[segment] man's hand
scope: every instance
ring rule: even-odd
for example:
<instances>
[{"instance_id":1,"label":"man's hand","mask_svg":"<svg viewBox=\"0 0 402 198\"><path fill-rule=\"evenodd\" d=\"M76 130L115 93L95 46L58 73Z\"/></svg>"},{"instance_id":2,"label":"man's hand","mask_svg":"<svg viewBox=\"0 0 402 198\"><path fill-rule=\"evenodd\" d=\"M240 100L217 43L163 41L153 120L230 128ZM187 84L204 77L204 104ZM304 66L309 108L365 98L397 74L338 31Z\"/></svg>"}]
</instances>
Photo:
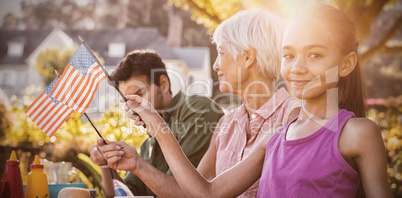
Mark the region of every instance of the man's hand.
<instances>
[{"instance_id":1,"label":"man's hand","mask_svg":"<svg viewBox=\"0 0 402 198\"><path fill-rule=\"evenodd\" d=\"M99 146L103 146L104 145L103 140L102 138L98 138L97 143L92 146L92 150L90 152L90 158L93 163L99 166L103 165L107 165L107 162L103 155L99 150Z\"/></svg>"},{"instance_id":2,"label":"man's hand","mask_svg":"<svg viewBox=\"0 0 402 198\"><path fill-rule=\"evenodd\" d=\"M108 165L113 169L120 170L124 170L129 171L134 173L137 169L140 158L135 148L122 141L116 141L118 142L111 141L107 141L106 139L107 145L100 146L99 149L100 150L107 161Z\"/></svg>"}]
</instances>

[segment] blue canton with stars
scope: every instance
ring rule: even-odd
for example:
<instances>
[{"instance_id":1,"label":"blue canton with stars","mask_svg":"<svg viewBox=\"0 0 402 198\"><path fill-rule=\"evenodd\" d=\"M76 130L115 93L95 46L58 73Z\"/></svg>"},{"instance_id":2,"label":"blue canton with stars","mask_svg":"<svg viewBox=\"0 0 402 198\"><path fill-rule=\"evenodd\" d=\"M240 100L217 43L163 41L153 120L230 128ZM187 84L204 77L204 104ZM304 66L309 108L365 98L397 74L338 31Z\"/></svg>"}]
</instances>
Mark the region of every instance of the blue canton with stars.
<instances>
[{"instance_id":1,"label":"blue canton with stars","mask_svg":"<svg viewBox=\"0 0 402 198\"><path fill-rule=\"evenodd\" d=\"M50 85L46 88L44 92L48 95L48 97L52 99L55 104L57 105L61 102L56 99L50 96L51 91L52 91L56 84L59 78L60 77L56 77Z\"/></svg>"},{"instance_id":2,"label":"blue canton with stars","mask_svg":"<svg viewBox=\"0 0 402 198\"><path fill-rule=\"evenodd\" d=\"M85 76L87 75L89 67L95 63L96 62L92 57L83 44L82 43L71 59L69 63L72 66L78 70Z\"/></svg>"}]
</instances>

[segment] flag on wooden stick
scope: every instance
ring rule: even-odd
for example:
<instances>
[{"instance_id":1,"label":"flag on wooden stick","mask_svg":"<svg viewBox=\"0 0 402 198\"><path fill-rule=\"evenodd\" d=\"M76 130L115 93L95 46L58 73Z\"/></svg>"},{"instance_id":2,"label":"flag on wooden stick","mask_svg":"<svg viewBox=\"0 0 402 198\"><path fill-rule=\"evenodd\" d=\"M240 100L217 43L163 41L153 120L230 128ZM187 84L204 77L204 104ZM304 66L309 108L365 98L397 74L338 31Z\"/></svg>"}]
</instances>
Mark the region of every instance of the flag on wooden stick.
<instances>
[{"instance_id":1,"label":"flag on wooden stick","mask_svg":"<svg viewBox=\"0 0 402 198\"><path fill-rule=\"evenodd\" d=\"M107 78L104 72L97 63L82 43L73 56L63 73L59 80L56 84L50 95L51 96L60 101L66 105L82 114L87 110L92 101L94 95L100 83Z\"/></svg>"},{"instance_id":2,"label":"flag on wooden stick","mask_svg":"<svg viewBox=\"0 0 402 198\"><path fill-rule=\"evenodd\" d=\"M50 94L60 77L57 77L35 100L25 111L28 116L47 136L52 137L54 134L69 117L74 111L74 110L70 108L66 105L62 103L58 100L50 96Z\"/></svg>"}]
</instances>

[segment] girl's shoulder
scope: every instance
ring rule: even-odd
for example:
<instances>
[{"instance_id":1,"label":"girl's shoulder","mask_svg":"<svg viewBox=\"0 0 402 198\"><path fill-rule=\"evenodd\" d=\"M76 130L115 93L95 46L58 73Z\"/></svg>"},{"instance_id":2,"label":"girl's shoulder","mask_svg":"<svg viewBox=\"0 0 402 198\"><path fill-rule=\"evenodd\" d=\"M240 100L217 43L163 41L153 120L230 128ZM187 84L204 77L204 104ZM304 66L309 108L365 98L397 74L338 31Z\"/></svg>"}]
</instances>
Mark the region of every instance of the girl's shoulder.
<instances>
[{"instance_id":1,"label":"girl's shoulder","mask_svg":"<svg viewBox=\"0 0 402 198\"><path fill-rule=\"evenodd\" d=\"M369 119L365 118L361 118L351 117L346 123L342 131L342 133L348 133L346 134L352 133L349 135L359 135L357 136L364 135L368 135L368 133L378 133L380 132L378 127L376 123L373 121Z\"/></svg>"},{"instance_id":2,"label":"girl's shoulder","mask_svg":"<svg viewBox=\"0 0 402 198\"><path fill-rule=\"evenodd\" d=\"M379 142L382 142L382 137L379 129L376 123L371 120L364 118L350 118L346 123L343 128L339 138L339 148L342 153L346 154L351 157L356 157L361 156L362 153L366 151L367 147L371 147L375 145L380 145Z\"/></svg>"}]
</instances>

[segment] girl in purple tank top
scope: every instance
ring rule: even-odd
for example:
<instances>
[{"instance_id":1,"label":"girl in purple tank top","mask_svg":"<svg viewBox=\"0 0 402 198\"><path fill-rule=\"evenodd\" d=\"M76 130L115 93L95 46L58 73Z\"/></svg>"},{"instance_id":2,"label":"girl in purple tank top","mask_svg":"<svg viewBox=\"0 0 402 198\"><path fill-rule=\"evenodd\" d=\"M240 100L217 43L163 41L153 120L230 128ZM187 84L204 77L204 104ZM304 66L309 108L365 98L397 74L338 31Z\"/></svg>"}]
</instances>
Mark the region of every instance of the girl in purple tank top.
<instances>
[{"instance_id":1,"label":"girl in purple tank top","mask_svg":"<svg viewBox=\"0 0 402 198\"><path fill-rule=\"evenodd\" d=\"M320 5L301 13L289 26L284 36L282 47L282 57L281 73L293 95L301 100L302 106L299 116L277 133L273 130L266 132L265 136L244 160L211 181L206 180L188 161L173 135L162 119L155 111L150 103L138 96L130 96L129 108L139 113L147 125L148 132L157 139L176 181L188 197L235 197L242 193L261 177L258 193L258 197L355 197L360 183L367 197L392 197L387 180L387 168L385 147L379 130L375 123L365 118L365 110L363 88L357 54L357 44L354 25L344 13L330 6ZM133 154L129 150L117 148L111 143L100 148L111 167L116 168L134 166ZM137 125L143 124L137 115Z\"/></svg>"},{"instance_id":2,"label":"girl in purple tank top","mask_svg":"<svg viewBox=\"0 0 402 198\"><path fill-rule=\"evenodd\" d=\"M320 5L298 15L285 32L283 43L281 73L292 93L301 100L302 108L298 117L273 136L266 147L266 154L257 197L355 197L360 181L367 197L390 197L391 195L387 180L386 165L386 153L380 132L375 123L365 118L364 95L357 55L358 44L355 35L354 25L346 15L337 9L326 5Z\"/></svg>"}]
</instances>

